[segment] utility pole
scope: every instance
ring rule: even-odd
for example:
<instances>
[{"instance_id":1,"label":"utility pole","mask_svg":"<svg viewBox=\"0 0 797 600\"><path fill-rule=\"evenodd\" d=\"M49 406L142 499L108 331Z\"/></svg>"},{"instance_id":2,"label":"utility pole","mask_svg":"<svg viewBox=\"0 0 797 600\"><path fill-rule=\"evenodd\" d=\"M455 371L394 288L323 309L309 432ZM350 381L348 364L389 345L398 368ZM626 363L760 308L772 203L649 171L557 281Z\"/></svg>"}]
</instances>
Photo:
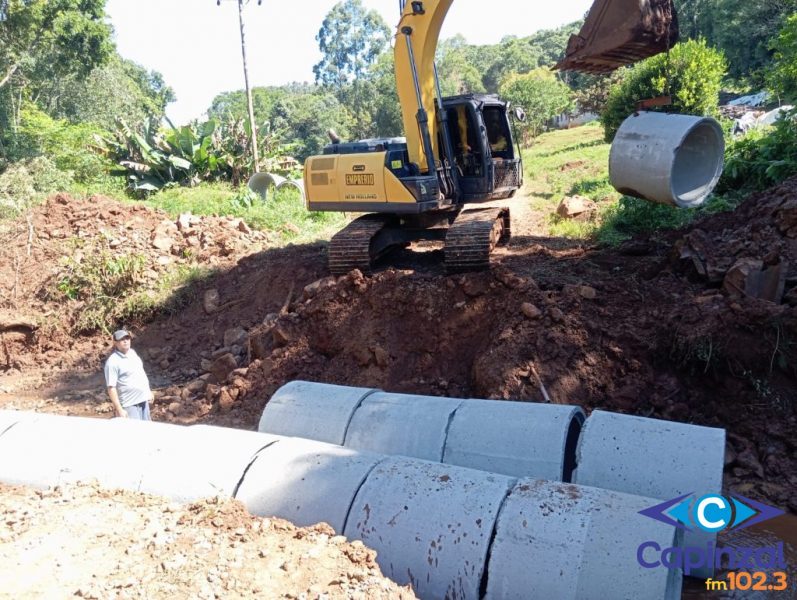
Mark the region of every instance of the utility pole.
<instances>
[{"instance_id":1,"label":"utility pole","mask_svg":"<svg viewBox=\"0 0 797 600\"><path fill-rule=\"evenodd\" d=\"M249 83L247 60L245 41L245 32L243 14L244 3L249 0L237 0L238 8L242 56L246 94L247 98L248 114L251 132L250 142L252 147L252 152L254 163L254 171L256 174L259 170L259 157L257 137L257 128L254 116L252 93ZM221 5L221 0L217 0L217 5ZM262 0L258 0L258 5L262 4Z\"/></svg>"}]
</instances>

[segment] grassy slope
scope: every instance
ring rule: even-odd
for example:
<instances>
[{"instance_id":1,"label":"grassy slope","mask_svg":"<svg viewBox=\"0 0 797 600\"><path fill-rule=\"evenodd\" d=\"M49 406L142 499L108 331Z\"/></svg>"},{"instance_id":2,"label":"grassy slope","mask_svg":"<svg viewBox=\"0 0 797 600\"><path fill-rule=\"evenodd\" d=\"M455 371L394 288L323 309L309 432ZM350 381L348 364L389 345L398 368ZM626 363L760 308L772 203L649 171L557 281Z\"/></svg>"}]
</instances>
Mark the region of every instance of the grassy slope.
<instances>
[{"instance_id":1,"label":"grassy slope","mask_svg":"<svg viewBox=\"0 0 797 600\"><path fill-rule=\"evenodd\" d=\"M556 208L564 196L579 194L591 198L598 203L600 214L615 206L620 196L608 183L608 158L610 145L603 141L603 130L594 123L577 128L553 131L539 136L531 147L523 152L527 188L532 196L532 209L552 215L549 219L549 233L554 236L575 237L589 237L595 233L598 222L579 222L560 219L555 214Z\"/></svg>"},{"instance_id":2,"label":"grassy slope","mask_svg":"<svg viewBox=\"0 0 797 600\"><path fill-rule=\"evenodd\" d=\"M608 161L610 144L603 142L603 129L594 122L578 128L548 132L536 139L532 147L524 151L523 155L528 189L532 196L532 208L548 214L548 232L551 236L589 238L602 243L613 245L634 235L682 227L692 221L698 215L732 208L734 203L719 197L710 197L700 209L680 209L655 204L621 195L612 188L608 180ZM593 221L583 222L561 219L554 213L562 197L576 194L587 196L598 203L598 214Z\"/></svg>"}]
</instances>

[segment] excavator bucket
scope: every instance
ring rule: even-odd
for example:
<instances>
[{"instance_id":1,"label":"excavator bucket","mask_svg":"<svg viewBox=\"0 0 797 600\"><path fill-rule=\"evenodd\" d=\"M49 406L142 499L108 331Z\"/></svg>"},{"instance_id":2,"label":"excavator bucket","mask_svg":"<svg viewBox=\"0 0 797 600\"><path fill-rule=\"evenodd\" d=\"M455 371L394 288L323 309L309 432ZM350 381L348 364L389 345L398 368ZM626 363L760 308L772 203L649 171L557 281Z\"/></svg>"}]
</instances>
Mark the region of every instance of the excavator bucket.
<instances>
[{"instance_id":1,"label":"excavator bucket","mask_svg":"<svg viewBox=\"0 0 797 600\"><path fill-rule=\"evenodd\" d=\"M595 0L579 33L571 36L568 42L565 58L555 66L560 70L571 70L589 73L605 73L665 51L678 40L678 26L673 0Z\"/></svg>"}]
</instances>

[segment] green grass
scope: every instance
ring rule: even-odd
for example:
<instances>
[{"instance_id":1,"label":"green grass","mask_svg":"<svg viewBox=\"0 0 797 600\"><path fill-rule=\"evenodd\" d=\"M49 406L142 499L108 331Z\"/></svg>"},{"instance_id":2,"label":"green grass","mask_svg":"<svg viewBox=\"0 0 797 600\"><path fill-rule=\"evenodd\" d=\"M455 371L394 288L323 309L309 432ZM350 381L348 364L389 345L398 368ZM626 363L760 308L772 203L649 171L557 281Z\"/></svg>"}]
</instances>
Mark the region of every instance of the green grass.
<instances>
[{"instance_id":1,"label":"green grass","mask_svg":"<svg viewBox=\"0 0 797 600\"><path fill-rule=\"evenodd\" d=\"M56 300L66 299L81 302L72 325L72 333L77 334L101 331L108 333L118 327L145 322L157 314L170 314L179 310L195 299L196 284L212 276L215 272L207 267L199 265L176 265L156 281L149 284L143 279L143 272L146 266L146 256L137 254L114 255L106 250L100 250L98 245L78 238L72 238L68 243L87 252L84 258L76 259L71 256L62 257L52 290L48 290L49 299Z\"/></svg>"},{"instance_id":2,"label":"green grass","mask_svg":"<svg viewBox=\"0 0 797 600\"><path fill-rule=\"evenodd\" d=\"M683 227L693 221L698 215L732 209L736 203L732 197L712 197L698 209L682 209L656 204L622 195L613 189L608 180L608 163L610 144L603 141L603 129L595 122L581 127L545 133L537 138L532 146L524 151L523 155L527 188L532 196L531 205L533 209L548 214L548 234L555 237L588 239L607 245L615 245L635 235ZM578 221L560 218L555 212L563 196L584 195L597 203L598 210L594 220Z\"/></svg>"},{"instance_id":3,"label":"green grass","mask_svg":"<svg viewBox=\"0 0 797 600\"><path fill-rule=\"evenodd\" d=\"M610 145L603 141L603 130L595 123L576 128L553 131L540 135L531 147L524 151L523 156L525 169L526 187L532 196L531 205L534 210L549 214L548 234L556 237L583 238L593 237L603 214L616 204L620 196L608 183L608 158ZM598 215L596 220L587 222L562 219L556 215L556 209L563 197L582 194L598 203Z\"/></svg>"}]
</instances>

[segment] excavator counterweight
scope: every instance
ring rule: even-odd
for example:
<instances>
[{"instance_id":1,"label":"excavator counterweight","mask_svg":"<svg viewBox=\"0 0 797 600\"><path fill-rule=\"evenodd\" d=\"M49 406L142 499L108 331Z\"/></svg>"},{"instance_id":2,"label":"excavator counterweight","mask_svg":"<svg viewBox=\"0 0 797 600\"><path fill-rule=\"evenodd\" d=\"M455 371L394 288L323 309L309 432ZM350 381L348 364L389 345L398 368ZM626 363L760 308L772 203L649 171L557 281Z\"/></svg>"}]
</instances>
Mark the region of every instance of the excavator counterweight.
<instances>
[{"instance_id":1,"label":"excavator counterweight","mask_svg":"<svg viewBox=\"0 0 797 600\"><path fill-rule=\"evenodd\" d=\"M568 42L565 58L554 67L560 70L571 70L589 73L607 73L625 65L630 64L668 50L678 39L678 23L672 0L595 0L579 33L571 36Z\"/></svg>"}]
</instances>

